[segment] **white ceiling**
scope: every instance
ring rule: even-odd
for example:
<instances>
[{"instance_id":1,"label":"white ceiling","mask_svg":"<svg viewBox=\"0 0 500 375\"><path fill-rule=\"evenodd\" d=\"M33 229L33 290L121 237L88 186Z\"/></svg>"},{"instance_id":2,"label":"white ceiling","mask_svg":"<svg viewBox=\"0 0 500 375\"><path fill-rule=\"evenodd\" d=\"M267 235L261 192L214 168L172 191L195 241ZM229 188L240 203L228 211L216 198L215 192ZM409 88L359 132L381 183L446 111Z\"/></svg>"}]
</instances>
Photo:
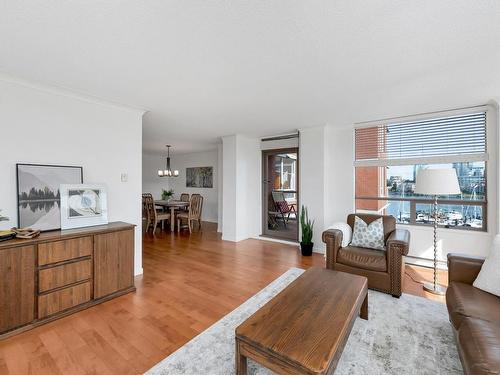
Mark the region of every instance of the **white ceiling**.
<instances>
[{"instance_id":1,"label":"white ceiling","mask_svg":"<svg viewBox=\"0 0 500 375\"><path fill-rule=\"evenodd\" d=\"M243 0L180 0L176 1L154 0L62 0L40 1L0 0L0 71L26 79L58 86L119 103L149 110L144 119L144 150L151 152L162 150L167 142L173 145L174 153L213 148L219 136L238 133L260 136L278 134L305 127L327 124L343 126L359 121L484 103L494 97L500 97L500 0L416 0L340 1L284 0L253 1Z\"/></svg>"}]
</instances>

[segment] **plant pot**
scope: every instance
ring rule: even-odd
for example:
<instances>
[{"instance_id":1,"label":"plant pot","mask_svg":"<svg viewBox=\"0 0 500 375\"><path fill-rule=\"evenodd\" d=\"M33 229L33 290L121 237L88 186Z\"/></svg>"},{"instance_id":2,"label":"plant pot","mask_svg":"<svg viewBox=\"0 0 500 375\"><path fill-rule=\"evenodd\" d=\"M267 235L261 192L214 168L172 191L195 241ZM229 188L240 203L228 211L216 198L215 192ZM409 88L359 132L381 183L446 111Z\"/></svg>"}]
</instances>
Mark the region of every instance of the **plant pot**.
<instances>
[{"instance_id":1,"label":"plant pot","mask_svg":"<svg viewBox=\"0 0 500 375\"><path fill-rule=\"evenodd\" d=\"M311 243L305 244L301 242L300 244L301 250L302 255L305 256L310 256L312 255L313 245L315 244Z\"/></svg>"}]
</instances>

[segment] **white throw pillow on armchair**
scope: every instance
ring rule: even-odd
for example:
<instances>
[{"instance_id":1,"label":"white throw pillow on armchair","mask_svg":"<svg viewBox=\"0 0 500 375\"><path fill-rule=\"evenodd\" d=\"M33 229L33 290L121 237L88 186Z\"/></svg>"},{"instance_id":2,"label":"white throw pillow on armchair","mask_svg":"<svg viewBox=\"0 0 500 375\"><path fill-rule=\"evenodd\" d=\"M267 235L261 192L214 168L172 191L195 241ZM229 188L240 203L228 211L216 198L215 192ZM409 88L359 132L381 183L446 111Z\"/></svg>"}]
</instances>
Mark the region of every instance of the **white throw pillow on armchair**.
<instances>
[{"instance_id":1,"label":"white throw pillow on armchair","mask_svg":"<svg viewBox=\"0 0 500 375\"><path fill-rule=\"evenodd\" d=\"M494 240L489 254L483 264L479 274L473 284L473 286L477 288L500 297L500 235L496 235Z\"/></svg>"},{"instance_id":2,"label":"white throw pillow on armchair","mask_svg":"<svg viewBox=\"0 0 500 375\"><path fill-rule=\"evenodd\" d=\"M343 234L342 238L341 247L345 247L349 245L351 241L352 237L352 228L347 223L341 222L335 222L328 228L326 229L333 229L340 230Z\"/></svg>"}]
</instances>

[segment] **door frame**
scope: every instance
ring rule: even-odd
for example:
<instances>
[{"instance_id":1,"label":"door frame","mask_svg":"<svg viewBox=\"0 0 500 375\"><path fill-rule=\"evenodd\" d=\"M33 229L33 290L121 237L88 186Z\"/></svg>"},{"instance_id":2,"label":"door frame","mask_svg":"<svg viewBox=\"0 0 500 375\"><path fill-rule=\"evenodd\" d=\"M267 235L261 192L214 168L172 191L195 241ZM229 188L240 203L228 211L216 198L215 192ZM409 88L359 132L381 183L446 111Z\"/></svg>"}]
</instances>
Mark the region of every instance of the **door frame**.
<instances>
[{"instance_id":1,"label":"door frame","mask_svg":"<svg viewBox=\"0 0 500 375\"><path fill-rule=\"evenodd\" d=\"M300 186L300 160L299 147L286 147L288 148L267 149L262 151L262 172L261 176L262 190L262 235L268 237L288 241L294 241L299 242L299 230L300 194L299 190ZM280 237L269 233L268 224L268 208L267 185L270 181L267 181L268 174L267 165L267 156L277 153L296 153L297 157L296 162L296 185L297 209L297 229L296 238L294 239Z\"/></svg>"}]
</instances>

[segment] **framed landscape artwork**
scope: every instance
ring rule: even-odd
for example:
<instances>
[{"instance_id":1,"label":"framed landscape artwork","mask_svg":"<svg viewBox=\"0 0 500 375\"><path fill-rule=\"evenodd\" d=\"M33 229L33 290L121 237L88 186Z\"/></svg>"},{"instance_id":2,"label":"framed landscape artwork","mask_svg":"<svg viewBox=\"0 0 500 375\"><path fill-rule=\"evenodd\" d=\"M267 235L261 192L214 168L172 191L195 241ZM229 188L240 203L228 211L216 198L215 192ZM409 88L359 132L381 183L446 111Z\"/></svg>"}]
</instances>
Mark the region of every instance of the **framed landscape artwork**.
<instances>
[{"instance_id":1,"label":"framed landscape artwork","mask_svg":"<svg viewBox=\"0 0 500 375\"><path fill-rule=\"evenodd\" d=\"M74 166L41 165L35 164L16 164L17 176L18 221L18 227L22 228L29 227L43 231L53 230L61 228L60 215L60 191L59 189L61 184L74 184L83 182L83 168Z\"/></svg>"},{"instance_id":2,"label":"framed landscape artwork","mask_svg":"<svg viewBox=\"0 0 500 375\"><path fill-rule=\"evenodd\" d=\"M213 188L213 167L192 167L190 168L186 168L186 187L199 188Z\"/></svg>"},{"instance_id":3,"label":"framed landscape artwork","mask_svg":"<svg viewBox=\"0 0 500 375\"><path fill-rule=\"evenodd\" d=\"M61 227L63 230L89 226L108 224L107 205L107 194L104 185L88 184L64 184L60 186L61 194Z\"/></svg>"}]
</instances>

